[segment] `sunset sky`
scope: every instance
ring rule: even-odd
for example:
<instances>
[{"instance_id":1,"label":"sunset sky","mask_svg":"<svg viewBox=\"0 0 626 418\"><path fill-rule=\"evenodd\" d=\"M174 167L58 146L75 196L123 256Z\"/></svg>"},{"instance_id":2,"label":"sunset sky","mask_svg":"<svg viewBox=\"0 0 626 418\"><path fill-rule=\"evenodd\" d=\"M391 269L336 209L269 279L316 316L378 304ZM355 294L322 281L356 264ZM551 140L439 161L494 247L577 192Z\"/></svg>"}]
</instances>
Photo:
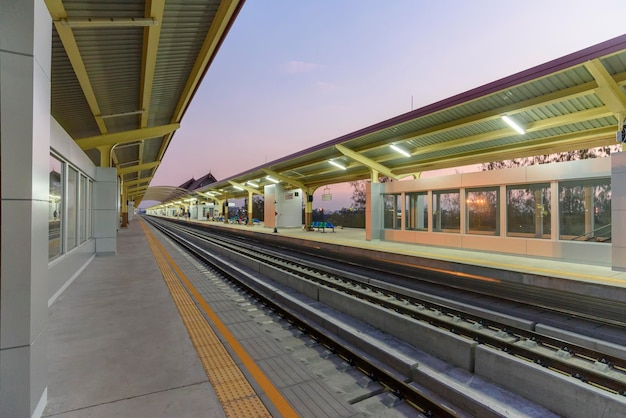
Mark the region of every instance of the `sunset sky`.
<instances>
[{"instance_id":1,"label":"sunset sky","mask_svg":"<svg viewBox=\"0 0 626 418\"><path fill-rule=\"evenodd\" d=\"M623 34L626 30L626 2L622 0L529 0L522 2L442 0L392 0L385 2L366 0L247 0L195 96L150 185L179 185L193 176L197 178L209 172L220 180L320 143L543 63ZM316 196L314 206L332 210L350 206L349 188L330 185L333 201L323 202Z\"/></svg>"}]
</instances>

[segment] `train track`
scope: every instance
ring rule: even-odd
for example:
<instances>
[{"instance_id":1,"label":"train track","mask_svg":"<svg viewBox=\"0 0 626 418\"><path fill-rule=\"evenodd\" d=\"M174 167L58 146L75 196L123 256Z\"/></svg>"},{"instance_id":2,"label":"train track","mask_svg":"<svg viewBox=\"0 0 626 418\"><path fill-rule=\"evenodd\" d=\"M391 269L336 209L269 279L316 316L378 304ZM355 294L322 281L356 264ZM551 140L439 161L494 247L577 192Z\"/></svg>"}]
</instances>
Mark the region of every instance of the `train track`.
<instances>
[{"instance_id":1,"label":"train track","mask_svg":"<svg viewBox=\"0 0 626 418\"><path fill-rule=\"evenodd\" d=\"M195 228L169 224L168 229L160 222L150 221L157 226L189 251L202 258L203 249L209 244L259 263L280 270L309 283L337 291L376 306L381 309L396 313L438 328L444 331L495 349L561 374L574 377L580 381L613 394L626 395L626 362L622 359L560 339L554 338L523 328L455 308L421 297L415 292L335 268L328 268L313 262L266 249L259 249L257 245L210 235ZM383 371L371 369L372 365L364 364L365 359L360 359L322 332L311 329L311 324L300 324L300 319L282 310L280 306L271 306L309 333L375 378L412 403L424 402L411 398L419 395L407 390L406 383L395 381ZM433 411L434 406L427 404L423 411ZM186 238L179 238L177 234L185 234ZM178 232L172 233L170 228L175 228ZM451 413L445 410L436 414Z\"/></svg>"}]
</instances>

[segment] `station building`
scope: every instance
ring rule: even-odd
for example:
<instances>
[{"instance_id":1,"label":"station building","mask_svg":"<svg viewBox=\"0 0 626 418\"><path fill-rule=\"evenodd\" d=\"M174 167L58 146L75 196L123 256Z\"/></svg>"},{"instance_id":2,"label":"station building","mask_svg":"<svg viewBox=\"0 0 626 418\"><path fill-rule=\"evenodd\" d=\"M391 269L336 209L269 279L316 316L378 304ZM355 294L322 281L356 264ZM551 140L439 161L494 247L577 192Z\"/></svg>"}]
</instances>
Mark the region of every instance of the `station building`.
<instances>
[{"instance_id":1,"label":"station building","mask_svg":"<svg viewBox=\"0 0 626 418\"><path fill-rule=\"evenodd\" d=\"M622 36L551 62L374 125L200 188L192 194L182 188L149 188L149 184L202 79L244 2L210 0L89 2L69 0L3 0L0 19L1 261L0 292L0 416L40 416L47 402L46 342L48 309L93 258L117 253L117 234L132 218L133 209L143 200L170 202L184 198L203 199L225 209L230 199L264 194L267 227L302 227L301 208L305 206L305 224L310 223L314 191L329 184L369 179L366 239L392 240L602 263L626 271L626 181L626 157L620 153L604 159L513 169L500 173L473 173L433 179L420 179L423 171L532 155L615 144L626 116L626 36ZM576 195L577 205L570 220L563 220L564 195ZM523 134L506 124L503 115L519 123ZM379 183L380 175L396 180L412 176L414 180ZM532 206L514 207L515 197L531 202Z\"/></svg>"}]
</instances>

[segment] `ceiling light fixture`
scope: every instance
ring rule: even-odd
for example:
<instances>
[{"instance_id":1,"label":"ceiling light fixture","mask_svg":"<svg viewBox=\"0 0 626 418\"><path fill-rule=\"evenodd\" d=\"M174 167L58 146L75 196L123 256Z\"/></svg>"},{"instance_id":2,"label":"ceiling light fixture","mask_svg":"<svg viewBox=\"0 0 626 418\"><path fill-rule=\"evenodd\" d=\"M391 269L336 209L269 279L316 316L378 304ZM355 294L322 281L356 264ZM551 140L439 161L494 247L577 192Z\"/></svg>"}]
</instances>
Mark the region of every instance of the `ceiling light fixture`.
<instances>
[{"instance_id":1,"label":"ceiling light fixture","mask_svg":"<svg viewBox=\"0 0 626 418\"><path fill-rule=\"evenodd\" d=\"M258 184L251 181L248 181L247 184L255 188L258 188L259 186Z\"/></svg>"},{"instance_id":2,"label":"ceiling light fixture","mask_svg":"<svg viewBox=\"0 0 626 418\"><path fill-rule=\"evenodd\" d=\"M241 187L234 185L233 184L233 188L237 190L243 191L244 189Z\"/></svg>"},{"instance_id":3,"label":"ceiling light fixture","mask_svg":"<svg viewBox=\"0 0 626 418\"><path fill-rule=\"evenodd\" d=\"M509 117L505 115L506 116L502 116L502 119L511 127L517 132L521 135L525 134L525 130L519 125Z\"/></svg>"},{"instance_id":4,"label":"ceiling light fixture","mask_svg":"<svg viewBox=\"0 0 626 418\"><path fill-rule=\"evenodd\" d=\"M402 148L394 144L391 144L390 147L391 148L395 151L407 157L410 157L411 155L409 152Z\"/></svg>"},{"instance_id":5,"label":"ceiling light fixture","mask_svg":"<svg viewBox=\"0 0 626 418\"><path fill-rule=\"evenodd\" d=\"M347 168L347 167L339 163L332 160L329 160L329 163L343 170L346 170Z\"/></svg>"},{"instance_id":6,"label":"ceiling light fixture","mask_svg":"<svg viewBox=\"0 0 626 418\"><path fill-rule=\"evenodd\" d=\"M266 179L274 183L279 183L279 181L273 178L268 175L267 177L266 175Z\"/></svg>"},{"instance_id":7,"label":"ceiling light fixture","mask_svg":"<svg viewBox=\"0 0 626 418\"><path fill-rule=\"evenodd\" d=\"M119 18L64 18L60 19L61 24L73 28L81 28L124 27L135 27L158 26L158 21L154 18Z\"/></svg>"}]
</instances>

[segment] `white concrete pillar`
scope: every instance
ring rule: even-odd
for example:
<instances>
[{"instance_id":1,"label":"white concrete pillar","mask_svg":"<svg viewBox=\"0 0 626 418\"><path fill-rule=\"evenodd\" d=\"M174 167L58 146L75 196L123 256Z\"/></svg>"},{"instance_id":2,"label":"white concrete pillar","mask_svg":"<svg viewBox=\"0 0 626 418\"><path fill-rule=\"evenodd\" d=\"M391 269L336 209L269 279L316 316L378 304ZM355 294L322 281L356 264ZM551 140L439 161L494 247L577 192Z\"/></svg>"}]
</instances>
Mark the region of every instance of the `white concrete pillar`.
<instances>
[{"instance_id":1,"label":"white concrete pillar","mask_svg":"<svg viewBox=\"0 0 626 418\"><path fill-rule=\"evenodd\" d=\"M50 122L51 19L44 2L39 0L3 0L0 15L0 93L1 207L0 338L0 417L20 417L41 416L47 400L46 331L48 315L48 233Z\"/></svg>"},{"instance_id":2,"label":"white concrete pillar","mask_svg":"<svg viewBox=\"0 0 626 418\"><path fill-rule=\"evenodd\" d=\"M96 255L111 255L116 254L117 245L117 227L119 223L118 204L118 181L116 168L104 167L96 167L96 176L93 188L93 219L94 231L93 235L96 242Z\"/></svg>"},{"instance_id":3,"label":"white concrete pillar","mask_svg":"<svg viewBox=\"0 0 626 418\"><path fill-rule=\"evenodd\" d=\"M612 269L618 271L626 271L626 152L611 153L611 190L612 194L611 203L611 220L612 224L611 228L612 240Z\"/></svg>"}]
</instances>

